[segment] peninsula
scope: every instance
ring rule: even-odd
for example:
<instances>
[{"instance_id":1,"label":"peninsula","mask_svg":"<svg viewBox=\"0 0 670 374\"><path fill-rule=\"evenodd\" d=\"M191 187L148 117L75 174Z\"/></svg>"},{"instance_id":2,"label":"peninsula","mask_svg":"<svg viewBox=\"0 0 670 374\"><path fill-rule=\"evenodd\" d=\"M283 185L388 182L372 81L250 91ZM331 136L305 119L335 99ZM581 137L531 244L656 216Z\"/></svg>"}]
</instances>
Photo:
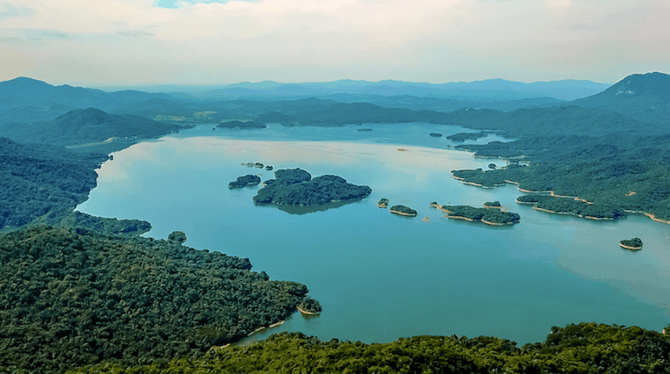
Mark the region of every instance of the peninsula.
<instances>
[{"instance_id":1,"label":"peninsula","mask_svg":"<svg viewBox=\"0 0 670 374\"><path fill-rule=\"evenodd\" d=\"M545 195L533 194L531 195L524 195L517 198L516 202L520 204L525 204L534 205L534 209L546 212L558 214L568 214L583 218L598 220L612 220L627 216L625 210L619 207L612 205L605 205L595 204L571 197L564 197Z\"/></svg>"},{"instance_id":2,"label":"peninsula","mask_svg":"<svg viewBox=\"0 0 670 374\"><path fill-rule=\"evenodd\" d=\"M308 206L322 205L334 202L345 202L359 200L368 196L372 191L369 186L357 185L347 182L344 178L333 175L325 175L313 178L307 171L298 168L294 169L283 169L275 171L275 178L264 182L265 187L259 190L257 195L253 197L254 204L270 204Z\"/></svg>"}]
</instances>

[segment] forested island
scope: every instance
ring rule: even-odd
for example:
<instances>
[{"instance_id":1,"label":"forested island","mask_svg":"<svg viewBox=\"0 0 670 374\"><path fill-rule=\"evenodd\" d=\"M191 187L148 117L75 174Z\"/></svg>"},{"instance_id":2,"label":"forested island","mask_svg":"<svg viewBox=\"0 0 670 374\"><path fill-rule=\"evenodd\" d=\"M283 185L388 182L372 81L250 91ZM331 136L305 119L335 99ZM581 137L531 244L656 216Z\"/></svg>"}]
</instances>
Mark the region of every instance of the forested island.
<instances>
[{"instance_id":1,"label":"forested island","mask_svg":"<svg viewBox=\"0 0 670 374\"><path fill-rule=\"evenodd\" d=\"M378 202L377 204L379 208L383 208L383 209L387 208L390 202L390 200L386 198L381 198Z\"/></svg>"},{"instance_id":2,"label":"forested island","mask_svg":"<svg viewBox=\"0 0 670 374\"><path fill-rule=\"evenodd\" d=\"M183 246L180 240L168 241L150 238L110 236L92 231L42 227L20 230L0 236L0 351L0 371L56 373L75 367L104 362L115 363L125 367L178 358L202 357L214 345L221 345L247 335L257 328L279 322L294 312L299 304L313 309L319 308L318 303L305 298L308 288L298 283L270 280L266 273L252 273L250 260Z\"/></svg>"},{"instance_id":3,"label":"forested island","mask_svg":"<svg viewBox=\"0 0 670 374\"><path fill-rule=\"evenodd\" d=\"M264 186L253 199L255 204L270 204L307 206L322 205L334 202L345 202L359 200L368 196L372 191L370 187L348 183L344 178L333 175L323 175L312 179L311 174L299 168L294 169L281 169L275 171L275 178L264 182Z\"/></svg>"},{"instance_id":4,"label":"forested island","mask_svg":"<svg viewBox=\"0 0 670 374\"><path fill-rule=\"evenodd\" d=\"M622 208L612 205L602 205L589 203L582 200L571 197L560 197L548 195L531 194L520 196L516 199L517 203L534 205L534 208L541 211L558 214L570 214L578 217L599 220L612 220L625 217L626 213Z\"/></svg>"},{"instance_id":5,"label":"forested island","mask_svg":"<svg viewBox=\"0 0 670 374\"><path fill-rule=\"evenodd\" d=\"M445 217L456 219L463 219L469 221L480 221L489 225L510 225L519 223L520 219L520 214L503 211L499 209L480 208L464 205L454 205L456 206L440 205L434 202L443 212L447 213Z\"/></svg>"},{"instance_id":6,"label":"forested island","mask_svg":"<svg viewBox=\"0 0 670 374\"><path fill-rule=\"evenodd\" d=\"M482 131L478 132L464 132L453 134L445 137L447 139L458 142L463 142L467 140L475 140L488 136L488 132Z\"/></svg>"},{"instance_id":7,"label":"forested island","mask_svg":"<svg viewBox=\"0 0 670 374\"><path fill-rule=\"evenodd\" d=\"M418 213L417 211L409 207L402 205L395 205L391 207L389 211L394 214L406 216L411 217L415 217L419 214Z\"/></svg>"},{"instance_id":8,"label":"forested island","mask_svg":"<svg viewBox=\"0 0 670 374\"><path fill-rule=\"evenodd\" d=\"M629 239L622 240L620 241L620 245L622 248L634 250L638 250L642 249L643 243L641 239L636 237L635 238L628 240Z\"/></svg>"},{"instance_id":9,"label":"forested island","mask_svg":"<svg viewBox=\"0 0 670 374\"><path fill-rule=\"evenodd\" d=\"M260 176L248 174L250 175L241 176L236 179L236 181L233 181L228 184L228 189L238 189L243 188L249 186L255 186L261 184L261 180Z\"/></svg>"},{"instance_id":10,"label":"forested island","mask_svg":"<svg viewBox=\"0 0 670 374\"><path fill-rule=\"evenodd\" d=\"M248 346L230 347L218 350L202 358L192 359L185 358L146 364L131 369L119 364L91 366L69 371L73 374L114 373L151 374L161 372L176 372L186 374L279 372L294 373L448 373L527 373L531 374L554 373L607 373L620 374L643 373L662 373L670 371L667 354L670 350L670 339L661 333L640 328L591 323L569 324L563 328L553 326L545 341L521 346L510 340L484 336L469 338L462 336L419 336L399 339L393 342L381 344L367 344L335 339L324 341L298 333L284 332Z\"/></svg>"},{"instance_id":11,"label":"forested island","mask_svg":"<svg viewBox=\"0 0 670 374\"><path fill-rule=\"evenodd\" d=\"M486 202L482 205L486 208L497 209L502 209L501 203L498 201L491 201L493 202L488 201L490 202Z\"/></svg>"}]
</instances>

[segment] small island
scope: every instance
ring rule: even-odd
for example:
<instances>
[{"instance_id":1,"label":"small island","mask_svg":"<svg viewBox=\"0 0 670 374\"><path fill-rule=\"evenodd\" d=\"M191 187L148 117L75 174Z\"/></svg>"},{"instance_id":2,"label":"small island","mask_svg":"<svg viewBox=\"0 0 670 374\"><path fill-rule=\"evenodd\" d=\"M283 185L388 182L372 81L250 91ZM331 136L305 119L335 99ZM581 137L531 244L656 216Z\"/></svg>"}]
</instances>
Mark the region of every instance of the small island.
<instances>
[{"instance_id":1,"label":"small island","mask_svg":"<svg viewBox=\"0 0 670 374\"><path fill-rule=\"evenodd\" d=\"M269 165L267 165L266 167L265 165L265 170L267 171L271 171L273 170L273 166Z\"/></svg>"},{"instance_id":2,"label":"small island","mask_svg":"<svg viewBox=\"0 0 670 374\"><path fill-rule=\"evenodd\" d=\"M263 164L259 162L249 162L247 163L241 163L242 166L253 167L261 169L264 168L264 164Z\"/></svg>"},{"instance_id":3,"label":"small island","mask_svg":"<svg viewBox=\"0 0 670 374\"><path fill-rule=\"evenodd\" d=\"M259 184L260 184L261 180L259 176L249 174L244 176L238 177L236 181L230 182L228 186L229 189L237 189L249 186L255 186Z\"/></svg>"},{"instance_id":4,"label":"small island","mask_svg":"<svg viewBox=\"0 0 670 374\"><path fill-rule=\"evenodd\" d=\"M368 196L372 191L369 186L357 185L347 182L344 178L334 175L325 175L313 178L307 171L298 168L294 169L283 169L275 171L275 179L265 181L263 186L253 198L254 204L268 204L272 203L280 205L311 206L323 205L335 202L348 202L362 199Z\"/></svg>"},{"instance_id":5,"label":"small island","mask_svg":"<svg viewBox=\"0 0 670 374\"><path fill-rule=\"evenodd\" d=\"M389 204L390 200L386 198L381 198L377 204L379 208L387 208Z\"/></svg>"},{"instance_id":6,"label":"small island","mask_svg":"<svg viewBox=\"0 0 670 374\"><path fill-rule=\"evenodd\" d=\"M635 250L641 250L643 245L643 243L641 239L636 237L635 238L628 240L621 240L619 244L622 248L626 249Z\"/></svg>"},{"instance_id":7,"label":"small island","mask_svg":"<svg viewBox=\"0 0 670 374\"><path fill-rule=\"evenodd\" d=\"M444 135L440 133L430 133L429 136L432 137L441 137Z\"/></svg>"},{"instance_id":8,"label":"small island","mask_svg":"<svg viewBox=\"0 0 670 374\"><path fill-rule=\"evenodd\" d=\"M413 209L403 205L395 205L390 208L390 212L394 214L411 217L415 217L419 214L418 213L417 211Z\"/></svg>"},{"instance_id":9,"label":"small island","mask_svg":"<svg viewBox=\"0 0 670 374\"><path fill-rule=\"evenodd\" d=\"M239 121L236 120L224 122L217 124L217 128L240 129L264 128L267 127L265 123L254 121Z\"/></svg>"},{"instance_id":10,"label":"small island","mask_svg":"<svg viewBox=\"0 0 670 374\"><path fill-rule=\"evenodd\" d=\"M504 212L498 209L480 208L464 205L449 206L441 205L435 203L443 212L447 213L445 216L452 219L462 219L473 222L476 221L480 221L486 224L498 226L507 225L512 225L520 222L520 215L516 213Z\"/></svg>"},{"instance_id":11,"label":"small island","mask_svg":"<svg viewBox=\"0 0 670 374\"><path fill-rule=\"evenodd\" d=\"M319 314L322 310L320 303L316 300L308 296L307 296L302 299L302 301L297 305L297 309L303 314L312 315Z\"/></svg>"},{"instance_id":12,"label":"small island","mask_svg":"<svg viewBox=\"0 0 670 374\"><path fill-rule=\"evenodd\" d=\"M483 204L484 208L495 209L502 209L501 203L498 201L495 201L491 202L486 202Z\"/></svg>"},{"instance_id":13,"label":"small island","mask_svg":"<svg viewBox=\"0 0 670 374\"><path fill-rule=\"evenodd\" d=\"M370 132L374 130L370 128L360 128L362 129L357 129L358 132Z\"/></svg>"}]
</instances>

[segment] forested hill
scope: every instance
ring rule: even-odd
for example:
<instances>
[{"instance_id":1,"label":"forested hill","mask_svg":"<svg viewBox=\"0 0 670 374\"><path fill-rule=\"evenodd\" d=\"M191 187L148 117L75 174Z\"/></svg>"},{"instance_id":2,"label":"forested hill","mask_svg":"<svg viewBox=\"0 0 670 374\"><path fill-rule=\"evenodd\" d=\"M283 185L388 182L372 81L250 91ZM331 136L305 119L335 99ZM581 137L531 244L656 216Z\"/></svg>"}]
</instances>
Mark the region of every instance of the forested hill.
<instances>
[{"instance_id":1,"label":"forested hill","mask_svg":"<svg viewBox=\"0 0 670 374\"><path fill-rule=\"evenodd\" d=\"M58 373L70 368L105 362L119 363L125 367L175 358L201 357L214 345L221 345L246 335L258 328L279 322L295 312L297 305L305 300L307 288L298 283L269 280L268 274L251 272L250 260L187 247L180 243L149 238L109 236L85 230L42 228L25 229L0 236L0 372L17 373Z\"/></svg>"},{"instance_id":2,"label":"forested hill","mask_svg":"<svg viewBox=\"0 0 670 374\"><path fill-rule=\"evenodd\" d=\"M31 123L10 123L0 124L0 134L16 141L31 143L39 143L68 146L102 142L112 138L129 139L140 139L156 137L176 132L185 126L157 122L143 117L132 115L119 115L109 114L94 108L88 108L79 110L73 110L50 121Z\"/></svg>"},{"instance_id":3,"label":"forested hill","mask_svg":"<svg viewBox=\"0 0 670 374\"><path fill-rule=\"evenodd\" d=\"M124 107L130 105L136 106L140 103L151 100L161 100L176 103L175 99L166 94L157 94L134 91L124 91L109 93L99 90L66 85L58 86L51 85L45 82L25 77L21 77L6 81L0 82L0 123L7 122L18 122L22 123L48 121L71 110L93 107L108 111L125 113Z\"/></svg>"},{"instance_id":4,"label":"forested hill","mask_svg":"<svg viewBox=\"0 0 670 374\"><path fill-rule=\"evenodd\" d=\"M644 74L636 74L628 76L601 93L573 101L575 105L598 108L620 113L648 122L661 123L670 126L670 75L656 72Z\"/></svg>"}]
</instances>

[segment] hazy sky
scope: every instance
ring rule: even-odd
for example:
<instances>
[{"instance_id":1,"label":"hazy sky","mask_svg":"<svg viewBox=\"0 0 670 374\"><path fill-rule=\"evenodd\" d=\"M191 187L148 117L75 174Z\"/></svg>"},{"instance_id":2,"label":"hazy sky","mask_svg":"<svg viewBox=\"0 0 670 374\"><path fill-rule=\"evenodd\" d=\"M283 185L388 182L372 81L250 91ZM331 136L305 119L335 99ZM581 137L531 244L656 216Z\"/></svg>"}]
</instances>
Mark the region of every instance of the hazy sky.
<instances>
[{"instance_id":1,"label":"hazy sky","mask_svg":"<svg viewBox=\"0 0 670 374\"><path fill-rule=\"evenodd\" d=\"M126 84L213 84L269 80L285 82L325 81L341 79L359 79L375 81L386 79L429 82L467 81L498 78L528 82L573 78L612 83L629 74L653 71L670 72L670 0L257 0L253 1L161 0L0 0L0 81L26 75L55 84L103 85Z\"/></svg>"}]
</instances>

